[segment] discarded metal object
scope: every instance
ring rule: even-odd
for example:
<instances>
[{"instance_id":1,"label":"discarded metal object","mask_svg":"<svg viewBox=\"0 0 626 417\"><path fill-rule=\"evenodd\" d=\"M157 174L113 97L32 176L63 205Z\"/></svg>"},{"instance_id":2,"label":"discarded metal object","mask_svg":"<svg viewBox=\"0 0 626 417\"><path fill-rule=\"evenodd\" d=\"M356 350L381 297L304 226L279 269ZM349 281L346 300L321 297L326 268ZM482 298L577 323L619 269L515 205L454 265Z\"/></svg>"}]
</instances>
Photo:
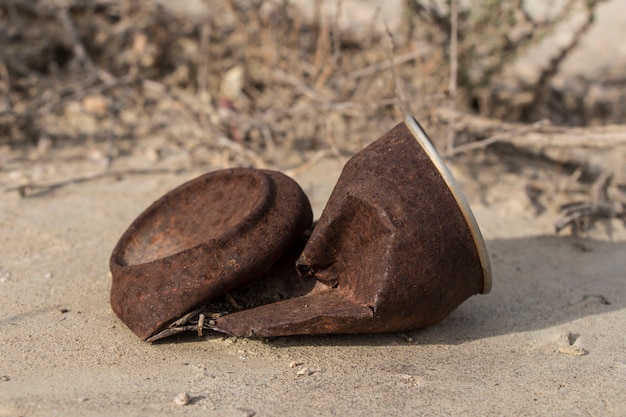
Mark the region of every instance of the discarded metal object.
<instances>
[{"instance_id":1,"label":"discarded metal object","mask_svg":"<svg viewBox=\"0 0 626 417\"><path fill-rule=\"evenodd\" d=\"M408 119L354 156L346 165L321 217L296 264L298 272L305 277L314 277L318 283L309 294L217 318L213 328L233 335L258 337L301 334L360 333L399 331L427 326L437 323L473 294L489 292L491 283L491 273L485 245L469 207L458 186L415 120Z\"/></svg>"},{"instance_id":2,"label":"discarded metal object","mask_svg":"<svg viewBox=\"0 0 626 417\"><path fill-rule=\"evenodd\" d=\"M243 232L221 219L213 227L214 218L225 219L223 213L236 208L242 218L240 206L254 205L244 198L255 188L241 178L280 174L248 170L228 188L207 180L204 187L185 185L162 198L136 220L115 249L111 263L113 274L112 304L117 314L140 337L152 341L183 330L210 329L237 336L262 337L303 334L364 333L399 331L429 326L440 321L471 295L490 292L491 272L485 244L468 204L454 179L415 119L409 118L354 156L346 165L321 217L310 233L304 233L311 216L282 207L272 207L283 222L299 213L299 219L287 234L277 218L269 218L262 231L254 221ZM203 210L191 227L181 222L197 210L202 203L192 200L215 187L239 197L236 205L228 198L212 203L211 210ZM213 251L197 250L193 257L177 251L198 244L203 236L222 236ZM254 265L246 263L247 273L227 275L224 263L230 258L256 260ZM246 302L222 313L214 300L227 291L232 303L238 297ZM271 258L254 249L258 244L277 247ZM289 207L309 207L302 191ZM236 255L221 256L221 251L229 251L234 244L239 250ZM186 196L185 204L177 203L180 193ZM228 176L217 172L201 178ZM277 188L276 199L280 201L283 190ZM123 274L125 268L135 272Z\"/></svg>"},{"instance_id":3,"label":"discarded metal object","mask_svg":"<svg viewBox=\"0 0 626 417\"><path fill-rule=\"evenodd\" d=\"M154 203L135 220L121 238L113 252L110 262L113 279L111 294L111 304L114 311L127 326L142 339L146 339L186 314L214 298L249 282L267 271L299 238L312 222L312 212L306 195L292 179L280 173L272 171L238 168L209 173L172 190Z\"/></svg>"}]
</instances>

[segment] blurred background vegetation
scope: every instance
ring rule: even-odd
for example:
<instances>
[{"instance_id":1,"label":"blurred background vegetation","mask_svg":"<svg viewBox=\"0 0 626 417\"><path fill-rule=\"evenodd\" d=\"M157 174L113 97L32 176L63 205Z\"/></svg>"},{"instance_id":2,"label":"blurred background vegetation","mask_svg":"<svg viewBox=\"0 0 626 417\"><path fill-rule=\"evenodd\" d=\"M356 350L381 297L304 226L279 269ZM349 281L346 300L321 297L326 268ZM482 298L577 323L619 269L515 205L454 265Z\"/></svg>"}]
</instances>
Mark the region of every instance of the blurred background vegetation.
<instances>
[{"instance_id":1,"label":"blurred background vegetation","mask_svg":"<svg viewBox=\"0 0 626 417\"><path fill-rule=\"evenodd\" d=\"M340 17L324 14L321 1L312 2L312 12L306 13L292 2L275 0L232 0L221 2L189 2L201 7L180 12L183 3L118 0L4 0L0 4L0 145L7 149L28 146L44 149L81 144L102 144L101 155L109 161L131 151L142 138L157 137L168 143L154 152L157 159L172 146L186 149L199 164L212 149L229 150L228 163L286 168L323 154L345 159L402 118L403 113L413 113L432 133L436 145L446 149L484 139L498 131L493 124L486 130L471 124L455 124L459 117L473 115L509 123L532 124L542 120L554 126L587 126L624 122L624 78L612 78L600 94L588 94L598 80L575 79L574 84L554 81L565 61L593 25L602 0L568 0L533 3L521 0L460 1L406 0L399 2L401 22L382 31L375 2L363 2L372 21L357 28L340 24ZM515 66L533 49L565 26L570 28L565 40L521 76ZM337 14L341 13L343 1L336 1Z\"/></svg>"}]
</instances>

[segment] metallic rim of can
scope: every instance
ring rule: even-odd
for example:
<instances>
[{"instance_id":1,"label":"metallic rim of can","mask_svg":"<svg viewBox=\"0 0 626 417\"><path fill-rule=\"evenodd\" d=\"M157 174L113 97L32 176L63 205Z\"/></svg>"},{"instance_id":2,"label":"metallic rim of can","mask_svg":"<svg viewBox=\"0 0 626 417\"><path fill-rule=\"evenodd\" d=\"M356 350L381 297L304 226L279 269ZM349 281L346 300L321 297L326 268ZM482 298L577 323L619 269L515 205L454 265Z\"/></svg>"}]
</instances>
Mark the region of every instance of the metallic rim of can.
<instances>
[{"instance_id":1,"label":"metallic rim of can","mask_svg":"<svg viewBox=\"0 0 626 417\"><path fill-rule=\"evenodd\" d=\"M476 246L483 272L483 285L482 294L486 294L490 292L492 287L492 271L486 245L470 206L459 185L441 157L436 150L425 132L413 116L407 116L404 122L419 144L429 157L441 175L448 186L459 206L466 220Z\"/></svg>"}]
</instances>

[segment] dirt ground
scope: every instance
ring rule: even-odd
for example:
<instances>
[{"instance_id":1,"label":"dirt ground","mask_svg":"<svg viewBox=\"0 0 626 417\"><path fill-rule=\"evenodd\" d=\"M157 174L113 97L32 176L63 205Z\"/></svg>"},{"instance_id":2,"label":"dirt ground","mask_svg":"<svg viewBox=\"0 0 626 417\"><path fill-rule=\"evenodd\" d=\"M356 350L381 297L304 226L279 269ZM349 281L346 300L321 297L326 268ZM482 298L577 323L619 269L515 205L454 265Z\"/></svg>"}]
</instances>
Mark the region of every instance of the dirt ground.
<instances>
[{"instance_id":1,"label":"dirt ground","mask_svg":"<svg viewBox=\"0 0 626 417\"><path fill-rule=\"evenodd\" d=\"M216 333L181 335L153 344L142 342L113 313L108 302L111 283L108 260L115 243L138 214L166 191L205 172L230 166L263 164L287 172L304 188L318 218L347 158L359 148L381 136L399 120L391 111L362 129L350 129L351 140L297 154L279 149L275 161L265 157L271 150L249 147L257 153L244 153L242 144L204 148L171 141L170 133L136 127L138 142L119 141L112 161L109 141L85 132L90 129L116 132L98 112L99 98L90 104L82 98L58 117L89 139L63 146L41 137L32 144L6 142L0 150L0 416L143 416L147 415L214 416L529 415L626 416L626 228L622 219L599 220L590 230L573 233L569 228L557 234L553 225L562 216L559 205L589 198L590 183L580 181L589 172L528 153L515 152L507 147L449 158L447 162L466 195L485 238L493 269L493 292L470 298L441 323L426 329L379 335L292 337L259 340L227 337ZM195 134L176 113L167 112L182 136ZM429 117L424 124L429 132L446 132L441 120ZM624 161L624 146L609 150L616 161ZM190 396L186 406L174 401L183 392ZM624 190L622 178L610 190L613 194ZM599 153L600 166L609 156ZM156 108L151 117L163 117Z\"/></svg>"},{"instance_id":2,"label":"dirt ground","mask_svg":"<svg viewBox=\"0 0 626 417\"><path fill-rule=\"evenodd\" d=\"M318 337L289 337L266 340L236 339L215 334L182 336L154 345L142 342L115 317L108 304L111 279L107 260L117 239L138 213L164 192L201 172L131 175L69 185L34 198L20 198L18 192L5 192L0 202L2 259L0 270L2 297L0 380L0 416L159 415L305 415L623 415L626 411L623 387L626 382L626 303L626 288L624 284L626 233L618 221L611 223L615 231L610 239L603 229L594 237L555 236L553 225L558 213L533 214L518 174L505 174L500 168L484 170L485 182L498 175L498 183L481 194L465 181L464 166L451 166L464 187L485 237L493 266L494 291L468 300L439 325L402 334ZM311 197L317 217L339 173L340 164L329 157L295 178ZM77 162L65 165L57 177L73 177L94 170L93 163ZM188 393L192 401L184 407L173 403L179 393ZM139 166L143 161L128 161L128 165ZM311 374L298 374L306 367Z\"/></svg>"}]
</instances>

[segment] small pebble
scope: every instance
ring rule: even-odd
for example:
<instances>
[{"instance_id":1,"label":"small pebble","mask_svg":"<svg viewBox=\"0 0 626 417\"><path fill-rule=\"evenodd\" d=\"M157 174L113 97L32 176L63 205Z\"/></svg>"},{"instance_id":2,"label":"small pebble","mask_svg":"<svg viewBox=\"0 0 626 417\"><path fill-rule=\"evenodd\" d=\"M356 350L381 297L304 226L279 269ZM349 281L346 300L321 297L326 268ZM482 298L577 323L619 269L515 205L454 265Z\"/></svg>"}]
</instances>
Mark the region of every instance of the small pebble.
<instances>
[{"instance_id":1,"label":"small pebble","mask_svg":"<svg viewBox=\"0 0 626 417\"><path fill-rule=\"evenodd\" d=\"M257 414L256 413L255 411L243 408L237 408L237 410L243 412L242 417L253 417Z\"/></svg>"},{"instance_id":2,"label":"small pebble","mask_svg":"<svg viewBox=\"0 0 626 417\"><path fill-rule=\"evenodd\" d=\"M412 337L405 334L399 334L399 335L405 342L409 343L413 343L414 341L414 339Z\"/></svg>"},{"instance_id":3,"label":"small pebble","mask_svg":"<svg viewBox=\"0 0 626 417\"><path fill-rule=\"evenodd\" d=\"M189 404L190 398L188 394L186 393L180 393L175 397L174 402L176 405L183 406Z\"/></svg>"},{"instance_id":4,"label":"small pebble","mask_svg":"<svg viewBox=\"0 0 626 417\"><path fill-rule=\"evenodd\" d=\"M559 353L568 355L573 356L584 356L588 354L589 353L586 349L574 346L560 346L558 350Z\"/></svg>"},{"instance_id":5,"label":"small pebble","mask_svg":"<svg viewBox=\"0 0 626 417\"><path fill-rule=\"evenodd\" d=\"M311 375L312 372L306 367L303 368L297 372L297 375L300 376L307 376Z\"/></svg>"}]
</instances>

